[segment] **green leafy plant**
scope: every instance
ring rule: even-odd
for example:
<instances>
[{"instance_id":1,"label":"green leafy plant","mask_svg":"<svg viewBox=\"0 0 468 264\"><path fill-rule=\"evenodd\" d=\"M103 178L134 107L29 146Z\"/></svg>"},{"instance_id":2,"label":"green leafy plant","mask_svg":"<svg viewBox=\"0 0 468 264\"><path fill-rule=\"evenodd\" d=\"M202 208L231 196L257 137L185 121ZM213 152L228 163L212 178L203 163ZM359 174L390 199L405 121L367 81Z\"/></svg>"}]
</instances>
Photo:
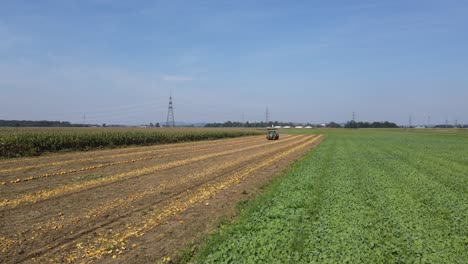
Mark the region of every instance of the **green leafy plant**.
<instances>
[{"instance_id":1,"label":"green leafy plant","mask_svg":"<svg viewBox=\"0 0 468 264\"><path fill-rule=\"evenodd\" d=\"M321 131L329 134L324 142L271 184L263 195L248 203L237 220L220 228L206 239L193 259L196 263L465 263L468 258L468 196L468 134L464 132L448 133L441 131L410 132L401 130L341 130Z\"/></svg>"}]
</instances>

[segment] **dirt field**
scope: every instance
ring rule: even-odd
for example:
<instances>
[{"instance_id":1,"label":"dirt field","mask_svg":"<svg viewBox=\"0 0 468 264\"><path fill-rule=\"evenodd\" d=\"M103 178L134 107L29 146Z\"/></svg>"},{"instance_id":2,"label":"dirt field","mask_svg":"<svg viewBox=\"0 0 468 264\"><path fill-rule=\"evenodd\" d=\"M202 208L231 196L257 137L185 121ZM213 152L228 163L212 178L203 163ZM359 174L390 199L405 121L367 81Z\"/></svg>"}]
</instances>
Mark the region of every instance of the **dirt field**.
<instances>
[{"instance_id":1,"label":"dirt field","mask_svg":"<svg viewBox=\"0 0 468 264\"><path fill-rule=\"evenodd\" d=\"M214 228L220 217L228 216L234 212L235 204L255 193L277 172L295 160L312 147L320 143L323 137L311 135L283 135L279 141L268 141L262 136L257 136L222 140L97 151L49 155L36 158L28 158L0 161L0 259L2 263L45 262L154 263L166 256L172 256L175 252Z\"/></svg>"}]
</instances>

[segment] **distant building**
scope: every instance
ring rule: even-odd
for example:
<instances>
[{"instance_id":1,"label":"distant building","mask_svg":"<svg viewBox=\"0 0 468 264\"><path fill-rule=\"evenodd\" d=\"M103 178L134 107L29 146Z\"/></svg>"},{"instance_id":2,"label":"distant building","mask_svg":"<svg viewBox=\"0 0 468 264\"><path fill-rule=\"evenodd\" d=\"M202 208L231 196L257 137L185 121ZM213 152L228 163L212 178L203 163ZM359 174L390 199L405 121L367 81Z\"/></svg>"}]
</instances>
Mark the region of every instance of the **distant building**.
<instances>
[{"instance_id":1,"label":"distant building","mask_svg":"<svg viewBox=\"0 0 468 264\"><path fill-rule=\"evenodd\" d=\"M282 128L288 129L292 127L289 126L285 126Z\"/></svg>"},{"instance_id":2,"label":"distant building","mask_svg":"<svg viewBox=\"0 0 468 264\"><path fill-rule=\"evenodd\" d=\"M296 129L302 129L304 127L300 126L295 126Z\"/></svg>"},{"instance_id":3,"label":"distant building","mask_svg":"<svg viewBox=\"0 0 468 264\"><path fill-rule=\"evenodd\" d=\"M326 127L326 124L323 123L319 125L322 127Z\"/></svg>"},{"instance_id":4,"label":"distant building","mask_svg":"<svg viewBox=\"0 0 468 264\"><path fill-rule=\"evenodd\" d=\"M280 126L276 126L273 128L277 128L278 129L283 127Z\"/></svg>"},{"instance_id":5,"label":"distant building","mask_svg":"<svg viewBox=\"0 0 468 264\"><path fill-rule=\"evenodd\" d=\"M304 127L307 129L311 129L313 127L309 126Z\"/></svg>"}]
</instances>

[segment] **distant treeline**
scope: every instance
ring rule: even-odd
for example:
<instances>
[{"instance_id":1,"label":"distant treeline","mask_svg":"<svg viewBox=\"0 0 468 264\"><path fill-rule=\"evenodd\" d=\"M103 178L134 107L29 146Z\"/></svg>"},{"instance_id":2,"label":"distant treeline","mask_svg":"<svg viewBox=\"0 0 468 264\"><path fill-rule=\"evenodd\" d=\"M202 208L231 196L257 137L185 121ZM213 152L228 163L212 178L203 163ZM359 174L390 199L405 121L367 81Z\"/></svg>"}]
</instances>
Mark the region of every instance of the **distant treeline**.
<instances>
[{"instance_id":1,"label":"distant treeline","mask_svg":"<svg viewBox=\"0 0 468 264\"><path fill-rule=\"evenodd\" d=\"M5 127L82 127L91 126L89 125L73 124L67 121L51 121L43 120L39 121L23 120L0 120L0 126Z\"/></svg>"},{"instance_id":2,"label":"distant treeline","mask_svg":"<svg viewBox=\"0 0 468 264\"><path fill-rule=\"evenodd\" d=\"M343 126L346 128L398 128L399 126L394 123L386 121L384 122L371 122L373 123L367 122L361 122L349 121Z\"/></svg>"},{"instance_id":3,"label":"distant treeline","mask_svg":"<svg viewBox=\"0 0 468 264\"><path fill-rule=\"evenodd\" d=\"M466 125L455 125L457 126L453 125L435 125L434 128L468 128L468 125L464 124Z\"/></svg>"},{"instance_id":4,"label":"distant treeline","mask_svg":"<svg viewBox=\"0 0 468 264\"><path fill-rule=\"evenodd\" d=\"M281 127L288 126L292 127L297 126L325 127L334 128L394 128L398 128L398 126L394 123L386 121L384 122L361 122L349 121L343 125L333 122L328 123L323 125L321 124L301 123L285 122L274 121L270 122L244 122L246 123L229 121L222 123L209 123L204 126L207 127L260 127L283 126Z\"/></svg>"},{"instance_id":5,"label":"distant treeline","mask_svg":"<svg viewBox=\"0 0 468 264\"><path fill-rule=\"evenodd\" d=\"M258 127L285 126L294 126L294 123L290 122L282 122L276 121L268 122L238 122L226 121L228 122L220 123L208 123L204 126L207 127ZM306 125L311 125L312 127L311 123Z\"/></svg>"}]
</instances>

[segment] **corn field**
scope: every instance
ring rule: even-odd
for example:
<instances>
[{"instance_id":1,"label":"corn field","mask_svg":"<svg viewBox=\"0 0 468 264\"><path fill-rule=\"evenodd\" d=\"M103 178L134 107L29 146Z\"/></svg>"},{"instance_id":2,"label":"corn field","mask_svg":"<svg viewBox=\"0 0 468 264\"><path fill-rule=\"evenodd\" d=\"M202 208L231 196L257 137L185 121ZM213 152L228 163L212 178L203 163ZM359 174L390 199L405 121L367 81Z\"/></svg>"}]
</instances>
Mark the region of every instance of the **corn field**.
<instances>
[{"instance_id":1,"label":"corn field","mask_svg":"<svg viewBox=\"0 0 468 264\"><path fill-rule=\"evenodd\" d=\"M254 135L261 133L257 130L233 129L215 129L193 128L0 128L0 158L8 158L39 155L48 152L86 150L137 145L149 145L182 142L219 139L243 136Z\"/></svg>"}]
</instances>

